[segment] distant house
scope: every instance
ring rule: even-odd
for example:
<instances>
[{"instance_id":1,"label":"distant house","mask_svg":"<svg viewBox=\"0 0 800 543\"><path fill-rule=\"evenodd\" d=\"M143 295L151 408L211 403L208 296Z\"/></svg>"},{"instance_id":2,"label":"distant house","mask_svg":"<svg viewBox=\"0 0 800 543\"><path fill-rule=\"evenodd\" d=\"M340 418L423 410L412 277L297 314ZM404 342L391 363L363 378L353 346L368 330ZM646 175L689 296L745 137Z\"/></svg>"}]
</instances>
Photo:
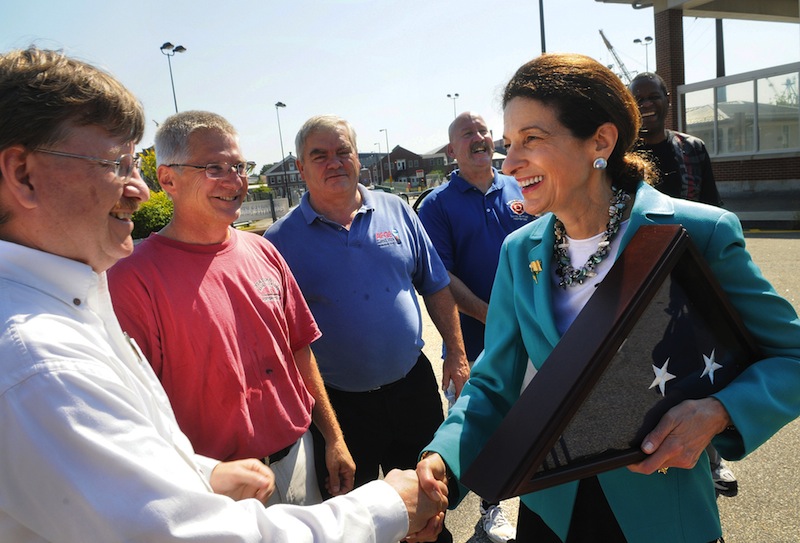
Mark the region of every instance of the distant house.
<instances>
[{"instance_id":1,"label":"distant house","mask_svg":"<svg viewBox=\"0 0 800 543\"><path fill-rule=\"evenodd\" d=\"M385 155L380 153L359 153L358 155L361 166L361 172L359 178L360 182L365 185L376 184L383 184L388 179L388 175L381 171L382 164L381 161Z\"/></svg>"},{"instance_id":2,"label":"distant house","mask_svg":"<svg viewBox=\"0 0 800 543\"><path fill-rule=\"evenodd\" d=\"M397 145L391 152L391 178L394 183L402 186L403 190L414 191L437 185L447 177L454 170L458 168L456 161L447 155L447 143L425 153L419 154ZM387 155L379 153L359 153L359 157L362 167L360 178L363 184L376 183L389 183L390 176L387 165ZM493 158L493 165L497 170L501 169L505 155L498 152L497 146ZM502 142L500 142L500 150L503 151Z\"/></svg>"},{"instance_id":3,"label":"distant house","mask_svg":"<svg viewBox=\"0 0 800 543\"><path fill-rule=\"evenodd\" d=\"M265 174L265 180L266 184L273 192L278 197L286 197L289 190L291 190L292 198L290 198L292 205L298 203L300 197L306 190L306 186L298 170L295 162L295 158L291 153L282 161L275 163Z\"/></svg>"}]
</instances>

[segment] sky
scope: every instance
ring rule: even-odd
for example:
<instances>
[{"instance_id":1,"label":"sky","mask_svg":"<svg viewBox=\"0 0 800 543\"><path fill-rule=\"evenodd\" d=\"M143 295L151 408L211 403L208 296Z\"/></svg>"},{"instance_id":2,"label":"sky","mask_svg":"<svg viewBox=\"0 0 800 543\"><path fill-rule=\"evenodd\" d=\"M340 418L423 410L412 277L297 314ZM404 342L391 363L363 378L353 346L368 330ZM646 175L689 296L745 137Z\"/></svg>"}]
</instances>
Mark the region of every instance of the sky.
<instances>
[{"instance_id":1,"label":"sky","mask_svg":"<svg viewBox=\"0 0 800 543\"><path fill-rule=\"evenodd\" d=\"M143 102L148 123L140 148L151 146L157 125L175 111L169 68L171 62L178 109L206 109L223 115L238 129L244 156L260 165L281 160L281 138L285 153L294 152L294 136L304 121L313 115L331 113L348 119L356 129L360 152L386 152L387 142L423 155L445 144L453 113L471 110L483 115L496 140L503 135L499 92L518 67L542 52L538 0L479 1L475 0L191 0L115 2L104 0L0 0L0 52L34 45L56 49L99 66L112 73ZM631 73L655 69L655 47L635 44L632 40L654 35L653 10L586 0L544 0L545 39L547 52L576 52L592 56L607 65L616 63L598 34L601 28ZM800 61L800 24L724 21L727 75ZM715 32L713 19L684 18L687 84L715 78ZM167 60L159 48L166 41L187 49ZM287 105L276 112L276 101ZM460 94L455 101L446 95Z\"/></svg>"}]
</instances>

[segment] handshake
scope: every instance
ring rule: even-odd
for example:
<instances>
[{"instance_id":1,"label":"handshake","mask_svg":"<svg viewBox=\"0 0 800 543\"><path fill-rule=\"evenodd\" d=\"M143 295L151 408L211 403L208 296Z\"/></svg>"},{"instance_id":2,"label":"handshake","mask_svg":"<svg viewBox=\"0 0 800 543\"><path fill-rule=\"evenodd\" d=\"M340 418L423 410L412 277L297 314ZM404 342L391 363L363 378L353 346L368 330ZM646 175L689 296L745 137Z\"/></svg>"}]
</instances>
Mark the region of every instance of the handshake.
<instances>
[{"instance_id":1,"label":"handshake","mask_svg":"<svg viewBox=\"0 0 800 543\"><path fill-rule=\"evenodd\" d=\"M404 541L411 543L427 541L435 541L444 526L445 511L448 506L448 481L445 463L439 455L435 453L430 455L426 454L418 464L416 470L404 470L394 469L386 475L383 482L391 486L402 500L408 515L408 531ZM274 472L257 459L247 459L219 463L212 472L210 482L215 493L228 496L236 501L254 497L266 505L275 488Z\"/></svg>"},{"instance_id":2,"label":"handshake","mask_svg":"<svg viewBox=\"0 0 800 543\"><path fill-rule=\"evenodd\" d=\"M445 511L448 505L448 482L445 464L439 455L435 453L424 457L418 464L416 470L392 470L385 477L384 481L394 488L405 503L409 518L409 531L404 541L411 543L427 541L435 541L444 526Z\"/></svg>"}]
</instances>

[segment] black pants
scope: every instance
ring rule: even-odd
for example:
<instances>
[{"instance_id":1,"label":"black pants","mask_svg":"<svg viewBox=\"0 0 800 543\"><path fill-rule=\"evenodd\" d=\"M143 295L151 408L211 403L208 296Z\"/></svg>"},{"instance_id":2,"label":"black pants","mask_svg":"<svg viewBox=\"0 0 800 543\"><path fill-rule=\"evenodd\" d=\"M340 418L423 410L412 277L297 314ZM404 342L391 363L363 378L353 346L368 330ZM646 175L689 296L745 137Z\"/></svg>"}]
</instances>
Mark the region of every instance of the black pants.
<instances>
[{"instance_id":1,"label":"black pants","mask_svg":"<svg viewBox=\"0 0 800 543\"><path fill-rule=\"evenodd\" d=\"M577 495L566 543L627 543L626 539L621 530L613 514L596 477L590 477L580 481ZM540 517L520 501L516 542L521 543L564 543L544 522Z\"/></svg>"},{"instance_id":2,"label":"black pants","mask_svg":"<svg viewBox=\"0 0 800 543\"><path fill-rule=\"evenodd\" d=\"M343 432L347 445L356 465L355 483L356 487L378 478L380 469L384 474L393 469L415 469L420 452L429 442L444 419L442 403L438 385L429 360L421 353L415 365L404 378L373 391L365 392L348 392L326 388ZM437 541L441 542L452 541L450 534L445 530ZM324 448L321 463L324 470Z\"/></svg>"}]
</instances>

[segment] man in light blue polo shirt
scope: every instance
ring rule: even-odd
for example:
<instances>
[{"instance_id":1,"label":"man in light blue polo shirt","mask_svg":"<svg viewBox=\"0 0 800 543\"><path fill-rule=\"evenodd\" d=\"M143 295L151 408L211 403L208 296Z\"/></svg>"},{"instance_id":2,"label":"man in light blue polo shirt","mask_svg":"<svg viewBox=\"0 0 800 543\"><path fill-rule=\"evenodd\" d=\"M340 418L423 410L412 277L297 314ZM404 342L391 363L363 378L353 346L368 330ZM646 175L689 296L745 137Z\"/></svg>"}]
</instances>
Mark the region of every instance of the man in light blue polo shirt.
<instances>
[{"instance_id":1,"label":"man in light blue polo shirt","mask_svg":"<svg viewBox=\"0 0 800 543\"><path fill-rule=\"evenodd\" d=\"M298 207L274 224L264 235L275 244L289 264L323 335L311 345L356 467L356 487L378 477L379 468L415 467L419 454L443 420L441 399L430 363L422 352L422 321L416 293L420 294L448 350L443 366L443 384L453 381L459 393L469 375L469 369L462 341L455 301L450 291L448 274L413 210L395 195L367 190L357 182L360 169L355 132L348 122L332 115L309 118L296 136L297 166L309 188ZM438 541L453 541L446 529Z\"/></svg>"},{"instance_id":2,"label":"man in light blue polo shirt","mask_svg":"<svg viewBox=\"0 0 800 543\"><path fill-rule=\"evenodd\" d=\"M461 328L468 359L471 365L483 350L486 315L502 242L508 234L531 221L533 217L523 211L521 190L513 177L500 174L492 165L494 146L491 134L483 118L474 112L464 112L456 117L449 127L448 155L457 161L458 169L451 174L450 180L430 193L419 207L419 216L450 276L450 285L460 313ZM495 543L502 543L515 538L515 530L506 519L499 504L481 500L482 525L488 537Z\"/></svg>"}]
</instances>

